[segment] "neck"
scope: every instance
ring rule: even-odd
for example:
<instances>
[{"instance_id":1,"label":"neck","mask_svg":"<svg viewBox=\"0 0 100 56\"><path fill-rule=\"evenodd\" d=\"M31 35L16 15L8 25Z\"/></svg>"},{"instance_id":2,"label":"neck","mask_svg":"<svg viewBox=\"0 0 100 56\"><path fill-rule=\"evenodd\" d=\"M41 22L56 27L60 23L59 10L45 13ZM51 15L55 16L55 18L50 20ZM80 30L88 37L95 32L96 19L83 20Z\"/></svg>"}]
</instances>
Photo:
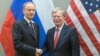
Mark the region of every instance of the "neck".
<instances>
[{"instance_id":1,"label":"neck","mask_svg":"<svg viewBox=\"0 0 100 56\"><path fill-rule=\"evenodd\" d=\"M56 25L57 28L59 28L63 25L65 24L63 23L60 25Z\"/></svg>"},{"instance_id":2,"label":"neck","mask_svg":"<svg viewBox=\"0 0 100 56\"><path fill-rule=\"evenodd\" d=\"M26 18L30 21L32 21L32 19L30 19Z\"/></svg>"}]
</instances>

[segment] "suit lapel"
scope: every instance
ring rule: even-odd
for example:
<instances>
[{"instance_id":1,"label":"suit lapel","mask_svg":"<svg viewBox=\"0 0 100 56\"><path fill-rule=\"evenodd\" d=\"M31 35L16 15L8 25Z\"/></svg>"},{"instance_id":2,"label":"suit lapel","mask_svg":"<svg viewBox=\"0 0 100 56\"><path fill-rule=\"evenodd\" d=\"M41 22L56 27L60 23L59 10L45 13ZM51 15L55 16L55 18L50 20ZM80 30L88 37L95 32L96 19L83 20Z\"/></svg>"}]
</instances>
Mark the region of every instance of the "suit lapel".
<instances>
[{"instance_id":1,"label":"suit lapel","mask_svg":"<svg viewBox=\"0 0 100 56\"><path fill-rule=\"evenodd\" d=\"M33 31L30 29L29 25L25 19L24 18L23 23L26 29L27 32L28 30L28 33L34 37Z\"/></svg>"},{"instance_id":2,"label":"suit lapel","mask_svg":"<svg viewBox=\"0 0 100 56\"><path fill-rule=\"evenodd\" d=\"M61 41L64 39L64 35L66 34L67 30L65 23L60 33L58 41L56 48L60 46Z\"/></svg>"},{"instance_id":3,"label":"suit lapel","mask_svg":"<svg viewBox=\"0 0 100 56\"><path fill-rule=\"evenodd\" d=\"M37 32L38 32L35 24L33 24L34 29L33 34L35 38L36 40L37 38Z\"/></svg>"},{"instance_id":4,"label":"suit lapel","mask_svg":"<svg viewBox=\"0 0 100 56\"><path fill-rule=\"evenodd\" d=\"M52 48L54 48L54 38L55 28L55 26L51 32L51 42L50 40Z\"/></svg>"}]
</instances>

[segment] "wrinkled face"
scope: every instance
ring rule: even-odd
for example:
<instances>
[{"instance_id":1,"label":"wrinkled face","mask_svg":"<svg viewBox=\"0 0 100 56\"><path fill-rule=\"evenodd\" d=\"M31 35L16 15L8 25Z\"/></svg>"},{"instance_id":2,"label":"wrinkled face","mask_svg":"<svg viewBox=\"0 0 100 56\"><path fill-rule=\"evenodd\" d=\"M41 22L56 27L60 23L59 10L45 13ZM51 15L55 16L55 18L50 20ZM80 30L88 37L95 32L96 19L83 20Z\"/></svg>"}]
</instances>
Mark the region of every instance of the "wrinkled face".
<instances>
[{"instance_id":1,"label":"wrinkled face","mask_svg":"<svg viewBox=\"0 0 100 56\"><path fill-rule=\"evenodd\" d=\"M23 10L24 15L27 19L32 20L33 16L34 18L35 12L35 5L31 3L27 3L29 4L26 4Z\"/></svg>"},{"instance_id":2,"label":"wrinkled face","mask_svg":"<svg viewBox=\"0 0 100 56\"><path fill-rule=\"evenodd\" d=\"M54 24L58 27L60 27L64 22L65 17L63 16L62 11L56 11L56 12L52 14L53 18L53 20Z\"/></svg>"}]
</instances>

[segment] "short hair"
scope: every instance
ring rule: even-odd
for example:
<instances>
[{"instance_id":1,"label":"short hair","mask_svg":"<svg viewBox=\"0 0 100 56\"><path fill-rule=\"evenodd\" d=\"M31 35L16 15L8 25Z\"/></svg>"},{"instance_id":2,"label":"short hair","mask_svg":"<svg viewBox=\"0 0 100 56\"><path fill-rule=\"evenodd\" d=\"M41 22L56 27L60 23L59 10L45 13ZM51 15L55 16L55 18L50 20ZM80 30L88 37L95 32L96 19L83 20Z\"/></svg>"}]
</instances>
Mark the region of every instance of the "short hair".
<instances>
[{"instance_id":1,"label":"short hair","mask_svg":"<svg viewBox=\"0 0 100 56\"><path fill-rule=\"evenodd\" d=\"M30 3L34 5L36 4L32 2L25 2L23 5L23 9L25 9L25 6Z\"/></svg>"},{"instance_id":2,"label":"short hair","mask_svg":"<svg viewBox=\"0 0 100 56\"><path fill-rule=\"evenodd\" d=\"M58 11L61 11L63 16L65 17L66 15L66 11L59 7L57 7L53 9L52 14L52 15Z\"/></svg>"}]
</instances>

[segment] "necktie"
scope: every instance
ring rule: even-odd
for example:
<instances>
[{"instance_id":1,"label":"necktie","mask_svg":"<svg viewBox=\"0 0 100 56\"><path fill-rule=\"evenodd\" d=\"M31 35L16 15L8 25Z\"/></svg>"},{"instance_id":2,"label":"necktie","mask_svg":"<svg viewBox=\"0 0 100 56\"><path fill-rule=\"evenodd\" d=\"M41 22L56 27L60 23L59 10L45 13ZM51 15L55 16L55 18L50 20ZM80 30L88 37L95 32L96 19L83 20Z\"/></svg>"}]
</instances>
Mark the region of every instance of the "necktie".
<instances>
[{"instance_id":1,"label":"necktie","mask_svg":"<svg viewBox=\"0 0 100 56\"><path fill-rule=\"evenodd\" d=\"M33 32L34 30L32 22L29 22L29 23L30 28Z\"/></svg>"},{"instance_id":2,"label":"necktie","mask_svg":"<svg viewBox=\"0 0 100 56\"><path fill-rule=\"evenodd\" d=\"M35 37L36 39L36 35L34 27L32 22L29 22L29 26Z\"/></svg>"},{"instance_id":3,"label":"necktie","mask_svg":"<svg viewBox=\"0 0 100 56\"><path fill-rule=\"evenodd\" d=\"M58 40L59 35L58 37L59 31L59 29L57 28L55 33L54 42L54 50L57 44Z\"/></svg>"}]
</instances>

